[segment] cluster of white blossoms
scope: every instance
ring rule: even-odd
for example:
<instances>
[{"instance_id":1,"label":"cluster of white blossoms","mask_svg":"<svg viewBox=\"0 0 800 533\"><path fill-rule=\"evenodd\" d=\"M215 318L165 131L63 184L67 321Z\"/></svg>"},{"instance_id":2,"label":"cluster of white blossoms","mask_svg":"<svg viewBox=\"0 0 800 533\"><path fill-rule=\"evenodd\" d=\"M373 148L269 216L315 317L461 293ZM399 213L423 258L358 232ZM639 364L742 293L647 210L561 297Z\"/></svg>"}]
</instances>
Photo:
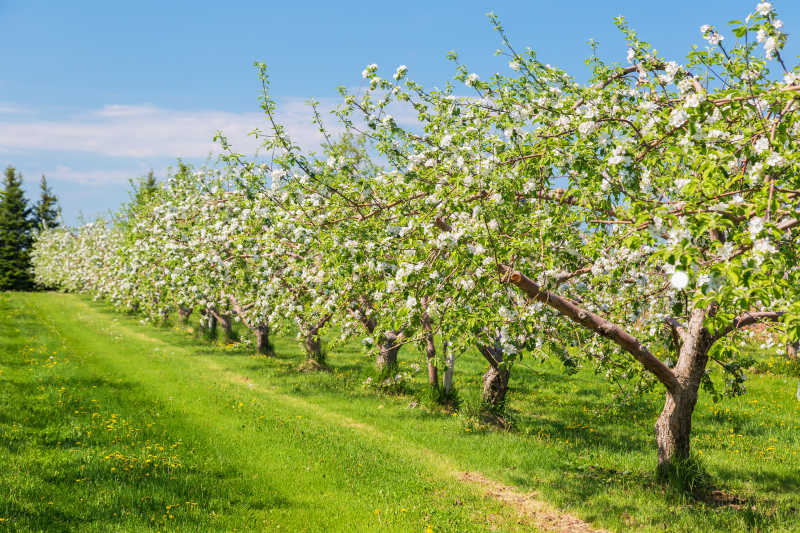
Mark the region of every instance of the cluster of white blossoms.
<instances>
[{"instance_id":1,"label":"cluster of white blossoms","mask_svg":"<svg viewBox=\"0 0 800 533\"><path fill-rule=\"evenodd\" d=\"M701 26L700 30L703 34L704 39L712 46L717 45L723 41L724 37L712 26L708 24Z\"/></svg>"}]
</instances>

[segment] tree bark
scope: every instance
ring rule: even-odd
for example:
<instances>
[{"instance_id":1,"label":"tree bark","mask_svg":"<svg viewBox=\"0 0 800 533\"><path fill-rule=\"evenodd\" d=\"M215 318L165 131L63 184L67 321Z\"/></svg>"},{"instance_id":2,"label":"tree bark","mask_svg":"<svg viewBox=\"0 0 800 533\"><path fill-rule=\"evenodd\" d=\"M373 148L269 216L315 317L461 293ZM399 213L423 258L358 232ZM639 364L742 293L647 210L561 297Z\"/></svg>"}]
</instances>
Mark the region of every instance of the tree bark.
<instances>
[{"instance_id":1,"label":"tree bark","mask_svg":"<svg viewBox=\"0 0 800 533\"><path fill-rule=\"evenodd\" d=\"M510 374L508 369L502 367L503 355L502 349L498 346L479 345L479 350L489 363L490 366L483 376L483 385L482 400L484 404L494 410L502 410L505 404Z\"/></svg>"},{"instance_id":2,"label":"tree bark","mask_svg":"<svg viewBox=\"0 0 800 533\"><path fill-rule=\"evenodd\" d=\"M269 341L269 325L259 325L254 329L254 333L256 340L256 348L258 353L264 355L274 355Z\"/></svg>"},{"instance_id":3,"label":"tree bark","mask_svg":"<svg viewBox=\"0 0 800 533\"><path fill-rule=\"evenodd\" d=\"M211 339L215 339L217 335L217 320L215 316L210 310L206 309L202 311L203 318L201 321L201 328L207 336Z\"/></svg>"},{"instance_id":4,"label":"tree bark","mask_svg":"<svg viewBox=\"0 0 800 533\"><path fill-rule=\"evenodd\" d=\"M683 340L674 373L679 386L671 391L667 390L665 405L655 424L655 433L658 451L658 467L661 472L671 467L675 460L687 459L690 454L690 443L692 416L697 400L699 388L708 362L708 350L713 342L711 336L702 325L706 315L705 310L695 309L692 313L688 327L682 333Z\"/></svg>"},{"instance_id":5,"label":"tree bark","mask_svg":"<svg viewBox=\"0 0 800 533\"><path fill-rule=\"evenodd\" d=\"M324 364L324 355L322 351L321 340L318 332L318 328L313 328L306 333L304 340L304 347L306 351L306 356L307 360L319 364Z\"/></svg>"},{"instance_id":6,"label":"tree bark","mask_svg":"<svg viewBox=\"0 0 800 533\"><path fill-rule=\"evenodd\" d=\"M179 306L178 309L179 322L184 325L188 323L190 315L191 315L193 310L192 308L188 308L184 306Z\"/></svg>"},{"instance_id":7,"label":"tree bark","mask_svg":"<svg viewBox=\"0 0 800 533\"><path fill-rule=\"evenodd\" d=\"M397 358L400 347L403 333L399 331L389 331L384 333L384 338L379 344L379 351L376 357L376 366L381 371L393 368L397 366Z\"/></svg>"},{"instance_id":8,"label":"tree bark","mask_svg":"<svg viewBox=\"0 0 800 533\"><path fill-rule=\"evenodd\" d=\"M229 343L233 341L232 318L228 315L221 315L218 320L223 330L224 338L226 343Z\"/></svg>"},{"instance_id":9,"label":"tree bark","mask_svg":"<svg viewBox=\"0 0 800 533\"><path fill-rule=\"evenodd\" d=\"M800 354L800 342L795 343L788 343L786 347L786 352L787 358L792 359L797 359Z\"/></svg>"},{"instance_id":10,"label":"tree bark","mask_svg":"<svg viewBox=\"0 0 800 533\"><path fill-rule=\"evenodd\" d=\"M495 368L490 366L483 377L483 393L482 397L484 403L493 409L502 410L504 406L507 392L509 379L510 375L507 369L499 368Z\"/></svg>"},{"instance_id":11,"label":"tree bark","mask_svg":"<svg viewBox=\"0 0 800 533\"><path fill-rule=\"evenodd\" d=\"M389 331L384 334L384 338L378 340L378 345L379 351L376 357L375 363L378 370L382 372L386 369L395 367L397 364L397 357L403 336L402 331ZM372 335L378 325L373 317L369 317L367 312L370 308L371 304L366 297L360 296L356 308L356 313L358 318L361 322L368 334Z\"/></svg>"},{"instance_id":12,"label":"tree bark","mask_svg":"<svg viewBox=\"0 0 800 533\"><path fill-rule=\"evenodd\" d=\"M333 314L328 314L322 318L307 331L304 340L304 346L307 355L306 362L306 366L312 369L327 369L325 362L325 355L322 350L322 343L319 333L325 325L331 318Z\"/></svg>"},{"instance_id":13,"label":"tree bark","mask_svg":"<svg viewBox=\"0 0 800 533\"><path fill-rule=\"evenodd\" d=\"M439 389L439 383L438 368L436 364L436 352L434 335L430 318L427 311L427 300L423 300L422 324L425 337L425 346L427 365L429 386L434 389Z\"/></svg>"},{"instance_id":14,"label":"tree bark","mask_svg":"<svg viewBox=\"0 0 800 533\"><path fill-rule=\"evenodd\" d=\"M215 310L210 311L214 317L221 327L223 331L224 336L224 340L226 343L230 343L234 341L234 336L232 326L232 317L229 315L218 314Z\"/></svg>"},{"instance_id":15,"label":"tree bark","mask_svg":"<svg viewBox=\"0 0 800 533\"><path fill-rule=\"evenodd\" d=\"M684 459L689 457L692 413L697 399L697 391L692 392L690 388L672 393L667 392L665 404L662 411L655 424L655 432L658 450L658 466L660 470L666 468L676 459Z\"/></svg>"},{"instance_id":16,"label":"tree bark","mask_svg":"<svg viewBox=\"0 0 800 533\"><path fill-rule=\"evenodd\" d=\"M443 386L445 393L450 393L453 388L453 384L454 366L455 358L453 353L448 353L446 361L447 364L443 380Z\"/></svg>"}]
</instances>

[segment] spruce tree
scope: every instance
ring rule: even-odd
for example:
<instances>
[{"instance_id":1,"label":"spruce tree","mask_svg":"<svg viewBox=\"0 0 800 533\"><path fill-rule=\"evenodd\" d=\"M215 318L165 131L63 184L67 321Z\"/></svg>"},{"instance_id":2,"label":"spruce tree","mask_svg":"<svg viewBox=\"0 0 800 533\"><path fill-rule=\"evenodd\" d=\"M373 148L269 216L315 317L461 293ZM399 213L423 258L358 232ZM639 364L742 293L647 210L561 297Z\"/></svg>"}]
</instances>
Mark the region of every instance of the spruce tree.
<instances>
[{"instance_id":1,"label":"spruce tree","mask_svg":"<svg viewBox=\"0 0 800 533\"><path fill-rule=\"evenodd\" d=\"M57 198L48 185L44 175L42 175L40 185L40 198L34 207L34 225L37 230L48 228L53 228L59 225L58 220L60 217L60 211Z\"/></svg>"},{"instance_id":2,"label":"spruce tree","mask_svg":"<svg viewBox=\"0 0 800 533\"><path fill-rule=\"evenodd\" d=\"M0 193L0 290L30 290L32 286L30 259L29 257L32 238L31 233L32 228L31 211L29 207L22 188L22 176L10 165L6 170L3 181L3 189Z\"/></svg>"}]
</instances>

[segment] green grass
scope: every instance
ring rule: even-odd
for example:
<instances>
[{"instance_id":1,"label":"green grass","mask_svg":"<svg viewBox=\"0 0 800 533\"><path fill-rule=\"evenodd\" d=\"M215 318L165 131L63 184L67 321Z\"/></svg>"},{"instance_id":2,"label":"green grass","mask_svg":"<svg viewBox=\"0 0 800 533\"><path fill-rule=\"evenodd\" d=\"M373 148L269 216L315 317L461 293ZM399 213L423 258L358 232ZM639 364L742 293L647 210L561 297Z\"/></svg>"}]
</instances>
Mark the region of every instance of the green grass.
<instances>
[{"instance_id":1,"label":"green grass","mask_svg":"<svg viewBox=\"0 0 800 533\"><path fill-rule=\"evenodd\" d=\"M618 531L800 531L800 403L795 398L796 378L767 370L749 377L747 395L714 404L702 395L694 419L693 446L719 492L715 502L697 501L656 481L653 424L664 398L656 392L619 406L610 386L587 370L568 377L556 366L515 366L508 405L514 423L511 432L490 431L463 417L411 407L413 396L381 396L361 385L372 364L356 345L332 346L329 355L330 373L297 373L302 354L293 339L274 338L278 358L254 357L244 345L212 346L177 329L151 327L75 295L0 293L0 465L0 531L164 531L423 531L530 530L512 510L458 479L457 472L477 471L541 498L600 527ZM466 406L475 401L484 364L468 353L457 360L456 382ZM421 357L408 347L400 354L403 368ZM420 372L411 388L422 391L424 376Z\"/></svg>"}]
</instances>

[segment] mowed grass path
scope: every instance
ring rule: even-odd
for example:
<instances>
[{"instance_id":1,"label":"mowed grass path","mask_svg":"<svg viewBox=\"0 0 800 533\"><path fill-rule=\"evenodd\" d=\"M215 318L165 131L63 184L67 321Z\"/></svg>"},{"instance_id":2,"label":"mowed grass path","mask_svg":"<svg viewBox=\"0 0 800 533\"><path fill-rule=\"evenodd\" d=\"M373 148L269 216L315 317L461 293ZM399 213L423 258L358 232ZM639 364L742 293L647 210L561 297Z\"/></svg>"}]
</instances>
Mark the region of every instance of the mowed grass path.
<instances>
[{"instance_id":1,"label":"mowed grass path","mask_svg":"<svg viewBox=\"0 0 800 533\"><path fill-rule=\"evenodd\" d=\"M442 472L453 464L437 464L437 456L426 457L417 449L304 400L277 393L265 383L257 385L234 373L239 365L227 366L224 352L170 344L150 335L149 329L98 311L75 297L56 294L0 295L0 361L2 365L0 401L0 529L62 531L162 530L183 531L414 531L470 531L504 519L503 527L516 528L511 512Z\"/></svg>"},{"instance_id":2,"label":"mowed grass path","mask_svg":"<svg viewBox=\"0 0 800 533\"><path fill-rule=\"evenodd\" d=\"M524 362L513 369L510 409L515 429L507 433L484 430L466 418L409 406L412 396L380 396L360 386L372 363L353 345L331 347L332 373L303 374L296 371L301 356L293 339L276 338L277 358L253 357L245 346L213 347L180 331L151 327L76 296L51 293L0 294L0 477L0 530L94 531L125 530L225 531L532 531L530 522L458 477L462 471L476 471L518 488L603 528L620 531L800 531L800 403L794 399L796 377L770 372L751 376L748 395L714 404L704 394L694 418L694 443L720 490L719 502L697 502L654 481L655 456L652 426L664 398L658 391L619 405L610 386L587 370L568 377L555 366ZM477 393L483 362L468 354L457 361L457 384L468 404ZM410 347L401 352L402 365L419 358Z\"/></svg>"}]
</instances>

